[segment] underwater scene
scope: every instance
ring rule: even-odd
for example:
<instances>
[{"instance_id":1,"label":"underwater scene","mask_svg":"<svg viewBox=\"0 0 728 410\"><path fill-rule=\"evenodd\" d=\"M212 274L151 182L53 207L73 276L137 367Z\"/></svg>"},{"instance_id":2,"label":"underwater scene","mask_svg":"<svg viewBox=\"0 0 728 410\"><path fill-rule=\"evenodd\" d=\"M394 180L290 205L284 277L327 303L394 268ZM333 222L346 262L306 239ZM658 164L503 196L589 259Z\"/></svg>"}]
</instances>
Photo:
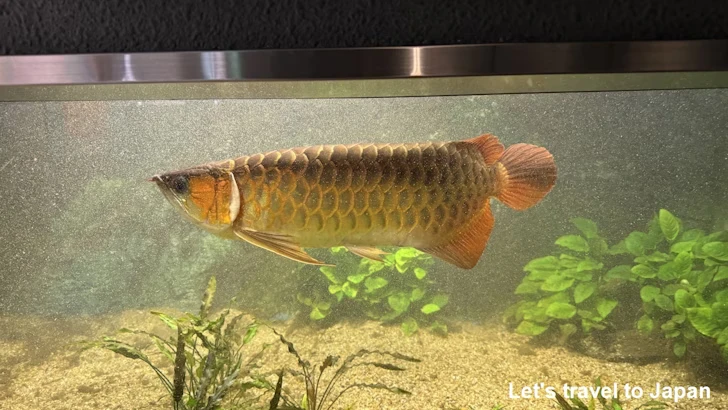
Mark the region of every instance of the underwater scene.
<instances>
[{"instance_id":1,"label":"underwater scene","mask_svg":"<svg viewBox=\"0 0 728 410\"><path fill-rule=\"evenodd\" d=\"M0 103L0 325L0 409L227 409L485 409L596 409L728 409L728 89L388 98L95 101Z\"/></svg>"}]
</instances>

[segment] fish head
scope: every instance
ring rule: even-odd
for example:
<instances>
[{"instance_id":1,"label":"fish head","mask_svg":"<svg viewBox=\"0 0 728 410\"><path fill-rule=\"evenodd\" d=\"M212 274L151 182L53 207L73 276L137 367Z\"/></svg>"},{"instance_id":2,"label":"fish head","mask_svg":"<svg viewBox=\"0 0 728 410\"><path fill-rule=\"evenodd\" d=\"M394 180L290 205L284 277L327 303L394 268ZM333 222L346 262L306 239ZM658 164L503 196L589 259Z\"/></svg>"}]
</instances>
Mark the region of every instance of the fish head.
<instances>
[{"instance_id":1,"label":"fish head","mask_svg":"<svg viewBox=\"0 0 728 410\"><path fill-rule=\"evenodd\" d=\"M230 228L240 213L240 195L236 180L232 171L223 167L212 165L206 165L183 170L156 175L149 180L156 183L158 187L167 200L187 219L211 232L219 232Z\"/></svg>"}]
</instances>

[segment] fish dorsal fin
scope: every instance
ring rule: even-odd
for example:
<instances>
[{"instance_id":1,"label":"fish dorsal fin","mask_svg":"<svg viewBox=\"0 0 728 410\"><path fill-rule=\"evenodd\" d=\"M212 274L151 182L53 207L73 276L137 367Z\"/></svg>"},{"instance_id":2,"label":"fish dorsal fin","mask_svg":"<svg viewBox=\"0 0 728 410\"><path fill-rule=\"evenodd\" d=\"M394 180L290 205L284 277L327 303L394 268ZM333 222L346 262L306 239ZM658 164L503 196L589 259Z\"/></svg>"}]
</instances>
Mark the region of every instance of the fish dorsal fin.
<instances>
[{"instance_id":1,"label":"fish dorsal fin","mask_svg":"<svg viewBox=\"0 0 728 410\"><path fill-rule=\"evenodd\" d=\"M291 236L261 232L243 228L244 229L236 229L234 232L237 237L250 243L273 252L280 255L299 262L308 264L317 265L334 266L317 260L313 258L309 255L295 242Z\"/></svg>"},{"instance_id":2,"label":"fish dorsal fin","mask_svg":"<svg viewBox=\"0 0 728 410\"><path fill-rule=\"evenodd\" d=\"M463 141L474 145L479 150L483 157L486 164L491 165L498 161L503 153L505 148L495 136L491 134L485 134L478 137Z\"/></svg>"},{"instance_id":3,"label":"fish dorsal fin","mask_svg":"<svg viewBox=\"0 0 728 410\"><path fill-rule=\"evenodd\" d=\"M427 248L420 248L421 251L429 253L454 265L464 269L471 269L477 264L485 248L494 225L494 218L491 211L489 202L487 202L481 214L461 229L459 233L447 243L438 246Z\"/></svg>"},{"instance_id":4,"label":"fish dorsal fin","mask_svg":"<svg viewBox=\"0 0 728 410\"><path fill-rule=\"evenodd\" d=\"M356 246L346 246L348 250L352 253L361 257L381 262L384 260L380 256L388 254L388 253L374 247Z\"/></svg>"}]
</instances>

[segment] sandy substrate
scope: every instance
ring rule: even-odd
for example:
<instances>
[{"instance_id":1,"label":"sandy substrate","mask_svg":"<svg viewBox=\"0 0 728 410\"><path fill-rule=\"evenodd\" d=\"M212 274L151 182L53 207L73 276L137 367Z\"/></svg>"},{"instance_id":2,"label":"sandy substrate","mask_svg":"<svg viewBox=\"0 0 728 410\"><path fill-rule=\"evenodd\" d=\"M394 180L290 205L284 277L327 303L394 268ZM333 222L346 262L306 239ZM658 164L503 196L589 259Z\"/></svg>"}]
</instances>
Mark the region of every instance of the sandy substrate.
<instances>
[{"instance_id":1,"label":"sandy substrate","mask_svg":"<svg viewBox=\"0 0 728 410\"><path fill-rule=\"evenodd\" d=\"M342 398L336 408L373 409L493 409L497 404L508 410L533 409L557 409L549 399L515 399L509 397L509 384L518 394L522 387L540 383L560 389L564 383L579 386L592 386L593 379L600 375L604 384L619 383L620 390L625 383L645 388L645 396L654 390L655 383L672 386L710 385L711 399L684 400L670 404L670 409L728 409L728 386L719 382L700 380L701 374L684 363L665 362L641 366L606 362L586 357L558 347L538 347L527 343L527 338L512 333L498 324L479 326L465 324L445 338L424 332L408 338L403 336L397 327L384 327L374 321L354 324L339 324L327 329L319 329L282 323L276 325L306 358L317 365L328 354L344 356L362 349L394 351L421 359L421 363L399 363L408 369L403 372L389 372L381 369L357 368L348 373L342 382L384 383L411 391L412 395L397 395L385 391L353 390ZM24 317L0 317L0 395L0 409L17 410L56 409L170 409L169 399L155 375L145 364L99 349L82 352L70 342L113 334L116 329L124 327L164 332L166 328L147 312L129 311L117 316L49 320ZM274 371L283 367L297 368L295 360L270 330L262 328L249 350L257 352L265 342L273 344L265 351L263 371ZM162 359L148 342L138 338L136 343L159 363ZM285 383L292 392L301 392L301 384L290 377ZM635 409L643 400L624 400L625 409ZM163 369L171 372L171 365L164 365Z\"/></svg>"}]
</instances>

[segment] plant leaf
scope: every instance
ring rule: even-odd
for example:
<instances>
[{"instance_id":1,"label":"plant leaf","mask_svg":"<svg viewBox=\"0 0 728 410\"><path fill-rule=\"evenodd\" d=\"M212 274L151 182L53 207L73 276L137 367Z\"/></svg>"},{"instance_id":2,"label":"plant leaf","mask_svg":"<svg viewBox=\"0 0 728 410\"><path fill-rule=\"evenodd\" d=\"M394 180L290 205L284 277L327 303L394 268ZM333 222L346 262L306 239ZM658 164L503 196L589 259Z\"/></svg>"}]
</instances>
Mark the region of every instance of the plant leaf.
<instances>
[{"instance_id":1,"label":"plant leaf","mask_svg":"<svg viewBox=\"0 0 728 410\"><path fill-rule=\"evenodd\" d=\"M640 256L644 255L645 251L648 246L649 238L646 233L642 232L631 232L625 240L625 246L629 252L636 256Z\"/></svg>"},{"instance_id":2,"label":"plant leaf","mask_svg":"<svg viewBox=\"0 0 728 410\"><path fill-rule=\"evenodd\" d=\"M439 294L434 296L431 302L431 303L436 305L442 308L446 305L447 305L449 301L449 297L447 295L443 294Z\"/></svg>"},{"instance_id":3,"label":"plant leaf","mask_svg":"<svg viewBox=\"0 0 728 410\"><path fill-rule=\"evenodd\" d=\"M559 319L568 319L572 317L576 314L576 307L568 303L557 303L559 302L550 304L546 310L546 314L551 317Z\"/></svg>"},{"instance_id":4,"label":"plant leaf","mask_svg":"<svg viewBox=\"0 0 728 410\"><path fill-rule=\"evenodd\" d=\"M695 300L693 296L689 292L684 289L679 289L674 293L675 305L676 306L682 309L690 308L695 306Z\"/></svg>"},{"instance_id":5,"label":"plant leaf","mask_svg":"<svg viewBox=\"0 0 728 410\"><path fill-rule=\"evenodd\" d=\"M596 223L590 220L585 218L578 217L571 219L572 224L573 224L583 233L586 238L597 238L597 227Z\"/></svg>"},{"instance_id":6,"label":"plant leaf","mask_svg":"<svg viewBox=\"0 0 728 410\"><path fill-rule=\"evenodd\" d=\"M717 335L716 339L716 343L720 345L723 345L728 344L728 327L726 327Z\"/></svg>"},{"instance_id":7,"label":"plant leaf","mask_svg":"<svg viewBox=\"0 0 728 410\"><path fill-rule=\"evenodd\" d=\"M530 280L524 279L521 284L519 284L514 293L517 294L537 294L542 284Z\"/></svg>"},{"instance_id":8,"label":"plant leaf","mask_svg":"<svg viewBox=\"0 0 728 410\"><path fill-rule=\"evenodd\" d=\"M358 291L357 287L356 287L349 282L344 282L341 289L344 294L348 297L352 299L356 298Z\"/></svg>"},{"instance_id":9,"label":"plant leaf","mask_svg":"<svg viewBox=\"0 0 728 410\"><path fill-rule=\"evenodd\" d=\"M654 300L656 296L660 295L660 289L654 286L648 285L643 287L640 291L640 295L641 299L645 302L649 302Z\"/></svg>"},{"instance_id":10,"label":"plant leaf","mask_svg":"<svg viewBox=\"0 0 728 410\"><path fill-rule=\"evenodd\" d=\"M555 244L577 252L588 252L589 248L587 241L583 237L579 235L566 235L561 237L556 240Z\"/></svg>"},{"instance_id":11,"label":"plant leaf","mask_svg":"<svg viewBox=\"0 0 728 410\"><path fill-rule=\"evenodd\" d=\"M367 274L358 274L354 275L351 275L347 277L347 280L352 283L357 284L358 284L364 280L367 276Z\"/></svg>"},{"instance_id":12,"label":"plant leaf","mask_svg":"<svg viewBox=\"0 0 728 410\"><path fill-rule=\"evenodd\" d=\"M516 329L517 333L530 336L535 336L540 334L547 330L549 326L546 326L528 321L525 320L520 323Z\"/></svg>"},{"instance_id":13,"label":"plant leaf","mask_svg":"<svg viewBox=\"0 0 728 410\"><path fill-rule=\"evenodd\" d=\"M413 302L420 300L423 298L426 292L423 289L419 288L414 288L411 293L410 297L410 301Z\"/></svg>"},{"instance_id":14,"label":"plant leaf","mask_svg":"<svg viewBox=\"0 0 728 410\"><path fill-rule=\"evenodd\" d=\"M426 277L427 273L427 271L419 267L414 269L414 272L417 279L421 280Z\"/></svg>"},{"instance_id":15,"label":"plant leaf","mask_svg":"<svg viewBox=\"0 0 728 410\"><path fill-rule=\"evenodd\" d=\"M675 267L676 273L678 278L684 277L691 272L693 265L693 259L692 255L688 252L680 252L675 258L673 262Z\"/></svg>"},{"instance_id":16,"label":"plant leaf","mask_svg":"<svg viewBox=\"0 0 728 410\"><path fill-rule=\"evenodd\" d=\"M326 317L326 314L321 311L318 307L314 307L310 313L310 319L315 320L320 320Z\"/></svg>"},{"instance_id":17,"label":"plant leaf","mask_svg":"<svg viewBox=\"0 0 728 410\"><path fill-rule=\"evenodd\" d=\"M637 325L638 330L644 333L651 333L654 327L654 322L648 315L644 315L638 320Z\"/></svg>"},{"instance_id":18,"label":"plant leaf","mask_svg":"<svg viewBox=\"0 0 728 410\"><path fill-rule=\"evenodd\" d=\"M709 337L714 337L724 329L719 328L713 318L713 312L711 308L707 307L697 307L695 308L690 308L686 309L688 318L695 329L702 334Z\"/></svg>"},{"instance_id":19,"label":"plant leaf","mask_svg":"<svg viewBox=\"0 0 728 410\"><path fill-rule=\"evenodd\" d=\"M671 253L678 253L691 251L693 247L697 242L695 241L686 241L682 242L677 242L671 245L670 250Z\"/></svg>"},{"instance_id":20,"label":"plant leaf","mask_svg":"<svg viewBox=\"0 0 728 410\"><path fill-rule=\"evenodd\" d=\"M574 301L578 304L589 298L595 291L597 287L597 284L592 282L585 282L577 285L574 290Z\"/></svg>"},{"instance_id":21,"label":"plant leaf","mask_svg":"<svg viewBox=\"0 0 728 410\"><path fill-rule=\"evenodd\" d=\"M200 317L204 319L207 315L212 304L212 303L216 289L216 281L215 276L211 276L208 282L208 285L204 294L200 309Z\"/></svg>"},{"instance_id":22,"label":"plant leaf","mask_svg":"<svg viewBox=\"0 0 728 410\"><path fill-rule=\"evenodd\" d=\"M620 279L632 281L635 281L638 276L631 271L631 267L628 265L618 265L607 272L605 276L606 279Z\"/></svg>"},{"instance_id":23,"label":"plant leaf","mask_svg":"<svg viewBox=\"0 0 728 410\"><path fill-rule=\"evenodd\" d=\"M548 256L534 259L527 263L523 270L530 272L535 270L539 270L554 271L560 269L560 264L558 259L554 256Z\"/></svg>"},{"instance_id":24,"label":"plant leaf","mask_svg":"<svg viewBox=\"0 0 728 410\"><path fill-rule=\"evenodd\" d=\"M648 266L639 264L631 268L631 272L640 277L645 278L653 278L658 275L657 274L653 269Z\"/></svg>"},{"instance_id":25,"label":"plant leaf","mask_svg":"<svg viewBox=\"0 0 728 410\"><path fill-rule=\"evenodd\" d=\"M728 242L710 242L703 245L702 250L709 256L718 260L723 261L728 261Z\"/></svg>"},{"instance_id":26,"label":"plant leaf","mask_svg":"<svg viewBox=\"0 0 728 410\"><path fill-rule=\"evenodd\" d=\"M541 281L545 280L554 275L558 275L558 271L554 270L532 270L527 274L527 278L534 281Z\"/></svg>"},{"instance_id":27,"label":"plant leaf","mask_svg":"<svg viewBox=\"0 0 728 410\"><path fill-rule=\"evenodd\" d=\"M396 312L401 313L407 311L409 307L410 303L409 295L401 292L388 296L388 302L389 306Z\"/></svg>"},{"instance_id":28,"label":"plant leaf","mask_svg":"<svg viewBox=\"0 0 728 410\"><path fill-rule=\"evenodd\" d=\"M662 232L666 239L670 242L674 241L678 234L680 229L680 223L678 219L672 214L668 211L664 209L660 209L659 214L659 222L660 228Z\"/></svg>"},{"instance_id":29,"label":"plant leaf","mask_svg":"<svg viewBox=\"0 0 728 410\"><path fill-rule=\"evenodd\" d=\"M673 256L662 252L656 251L651 254L646 256L645 255L646 260L650 262L666 262L671 260Z\"/></svg>"},{"instance_id":30,"label":"plant leaf","mask_svg":"<svg viewBox=\"0 0 728 410\"><path fill-rule=\"evenodd\" d=\"M674 309L674 305L672 299L665 295L659 294L661 295L657 295L654 299L655 304L662 309L668 311L673 311Z\"/></svg>"},{"instance_id":31,"label":"plant leaf","mask_svg":"<svg viewBox=\"0 0 728 410\"><path fill-rule=\"evenodd\" d=\"M674 262L669 262L660 266L657 273L658 278L664 281L669 281L678 278L678 268Z\"/></svg>"},{"instance_id":32,"label":"plant leaf","mask_svg":"<svg viewBox=\"0 0 728 410\"><path fill-rule=\"evenodd\" d=\"M685 342L681 340L677 340L673 345L673 351L675 355L679 358L681 358L685 355L687 346Z\"/></svg>"},{"instance_id":33,"label":"plant leaf","mask_svg":"<svg viewBox=\"0 0 728 410\"><path fill-rule=\"evenodd\" d=\"M616 300L606 299L601 299L597 304L596 309L599 314L602 318L606 318L612 311L616 307L618 303Z\"/></svg>"},{"instance_id":34,"label":"plant leaf","mask_svg":"<svg viewBox=\"0 0 728 410\"><path fill-rule=\"evenodd\" d=\"M178 321L175 318L161 312L155 311L151 311L150 313L160 318L166 325L172 329L177 330L178 325Z\"/></svg>"},{"instance_id":35,"label":"plant leaf","mask_svg":"<svg viewBox=\"0 0 728 410\"><path fill-rule=\"evenodd\" d=\"M711 305L713 312L713 316L719 328L723 328L728 327L728 302L716 302Z\"/></svg>"},{"instance_id":36,"label":"plant leaf","mask_svg":"<svg viewBox=\"0 0 728 410\"><path fill-rule=\"evenodd\" d=\"M366 288L366 291L370 293L382 288L388 285L389 281L387 279L380 277L369 277L365 280L364 284Z\"/></svg>"},{"instance_id":37,"label":"plant leaf","mask_svg":"<svg viewBox=\"0 0 728 410\"><path fill-rule=\"evenodd\" d=\"M335 272L335 267L329 266L323 266L319 268L319 271L322 272L329 281L334 284L341 284L342 281L336 277Z\"/></svg>"},{"instance_id":38,"label":"plant leaf","mask_svg":"<svg viewBox=\"0 0 728 410\"><path fill-rule=\"evenodd\" d=\"M574 279L566 277L559 275L555 275L548 278L541 286L541 290L553 292L559 292L563 290L567 289L573 285Z\"/></svg>"},{"instance_id":39,"label":"plant leaf","mask_svg":"<svg viewBox=\"0 0 728 410\"><path fill-rule=\"evenodd\" d=\"M421 309L421 312L427 315L434 313L440 310L440 308L438 305L434 304L430 303L432 304L428 304L424 305Z\"/></svg>"},{"instance_id":40,"label":"plant leaf","mask_svg":"<svg viewBox=\"0 0 728 410\"><path fill-rule=\"evenodd\" d=\"M728 266L719 266L716 275L714 276L713 281L716 282L722 280L728 279Z\"/></svg>"},{"instance_id":41,"label":"plant leaf","mask_svg":"<svg viewBox=\"0 0 728 410\"><path fill-rule=\"evenodd\" d=\"M626 246L626 241L622 240L610 248L608 252L610 255L614 255L625 254L630 253Z\"/></svg>"},{"instance_id":42,"label":"plant leaf","mask_svg":"<svg viewBox=\"0 0 728 410\"><path fill-rule=\"evenodd\" d=\"M577 267L577 271L579 272L597 270L601 269L603 267L603 263L601 263L591 259L587 259L580 262L579 263Z\"/></svg>"},{"instance_id":43,"label":"plant leaf","mask_svg":"<svg viewBox=\"0 0 728 410\"><path fill-rule=\"evenodd\" d=\"M402 331L406 336L410 336L417 332L419 328L419 326L416 320L410 317L406 319L405 319L401 325L401 329Z\"/></svg>"}]
</instances>

